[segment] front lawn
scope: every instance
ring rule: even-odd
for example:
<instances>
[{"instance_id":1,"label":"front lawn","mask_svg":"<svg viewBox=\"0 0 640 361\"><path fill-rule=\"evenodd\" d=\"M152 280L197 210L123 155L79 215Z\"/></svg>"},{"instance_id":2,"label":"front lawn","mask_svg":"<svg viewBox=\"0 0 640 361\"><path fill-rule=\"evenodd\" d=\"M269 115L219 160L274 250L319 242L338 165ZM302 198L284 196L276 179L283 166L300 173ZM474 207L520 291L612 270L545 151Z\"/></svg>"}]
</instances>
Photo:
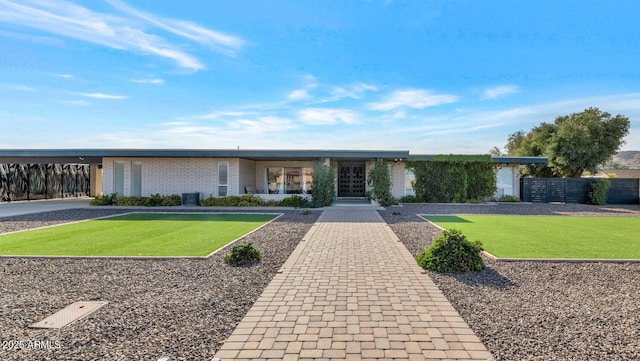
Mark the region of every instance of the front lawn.
<instances>
[{"instance_id":1,"label":"front lawn","mask_svg":"<svg viewBox=\"0 0 640 361\"><path fill-rule=\"evenodd\" d=\"M0 235L0 255L103 256L205 256L217 249L257 228L276 217L268 214L201 214L185 213L175 214L147 213L135 213L126 215L93 220L47 228Z\"/></svg>"},{"instance_id":2,"label":"front lawn","mask_svg":"<svg viewBox=\"0 0 640 361\"><path fill-rule=\"evenodd\" d=\"M599 259L640 259L640 217L579 217L557 216L422 216L426 219L446 229L459 229L471 240L480 240L485 250L498 257L507 258L576 258Z\"/></svg>"}]
</instances>

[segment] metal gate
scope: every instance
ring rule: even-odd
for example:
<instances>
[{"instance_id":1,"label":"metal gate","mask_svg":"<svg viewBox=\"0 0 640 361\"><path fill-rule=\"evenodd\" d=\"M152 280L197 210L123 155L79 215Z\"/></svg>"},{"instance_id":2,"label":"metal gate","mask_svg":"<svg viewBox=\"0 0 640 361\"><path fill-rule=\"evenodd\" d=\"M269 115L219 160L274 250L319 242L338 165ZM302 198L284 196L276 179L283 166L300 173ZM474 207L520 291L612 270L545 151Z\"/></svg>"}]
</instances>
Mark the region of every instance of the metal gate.
<instances>
[{"instance_id":1,"label":"metal gate","mask_svg":"<svg viewBox=\"0 0 640 361\"><path fill-rule=\"evenodd\" d=\"M23 200L47 199L89 195L90 191L90 166L83 164L0 164L0 202Z\"/></svg>"},{"instance_id":2,"label":"metal gate","mask_svg":"<svg viewBox=\"0 0 640 361\"><path fill-rule=\"evenodd\" d=\"M522 200L528 202L537 202L550 203L554 202L571 203L588 203L588 195L591 183L597 179L591 178L521 178L521 190ZM640 179L631 179L615 178L610 180L610 187L607 193L607 204L639 204L639 199Z\"/></svg>"}]
</instances>

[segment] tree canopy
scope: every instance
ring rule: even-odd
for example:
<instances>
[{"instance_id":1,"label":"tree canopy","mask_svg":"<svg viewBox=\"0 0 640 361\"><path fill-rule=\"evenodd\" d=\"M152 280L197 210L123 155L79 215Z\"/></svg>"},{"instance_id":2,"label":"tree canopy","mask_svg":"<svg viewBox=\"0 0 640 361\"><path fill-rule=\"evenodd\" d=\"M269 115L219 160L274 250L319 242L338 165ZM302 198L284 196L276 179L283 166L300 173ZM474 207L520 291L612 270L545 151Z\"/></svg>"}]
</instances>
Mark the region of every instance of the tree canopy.
<instances>
[{"instance_id":1,"label":"tree canopy","mask_svg":"<svg viewBox=\"0 0 640 361\"><path fill-rule=\"evenodd\" d=\"M628 118L621 115L613 116L609 113L601 111L597 108L593 107L578 113L557 117L553 123L542 123L527 133L521 130L510 135L505 149L508 155L519 156L543 156L548 157L549 161L548 165L530 165L525 167L523 174L540 177L580 177L585 170L595 172L598 166L610 160L624 142L624 138L629 132L630 123Z\"/></svg>"}]
</instances>

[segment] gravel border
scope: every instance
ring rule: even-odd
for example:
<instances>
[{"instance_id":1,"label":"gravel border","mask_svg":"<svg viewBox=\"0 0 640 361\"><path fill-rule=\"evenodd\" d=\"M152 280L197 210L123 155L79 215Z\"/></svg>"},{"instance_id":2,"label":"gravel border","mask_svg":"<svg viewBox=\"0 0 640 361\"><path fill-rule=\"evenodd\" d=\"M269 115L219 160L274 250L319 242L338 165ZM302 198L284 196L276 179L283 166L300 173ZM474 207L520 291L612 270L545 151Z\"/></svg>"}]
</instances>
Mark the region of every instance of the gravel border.
<instances>
[{"instance_id":1,"label":"gravel border","mask_svg":"<svg viewBox=\"0 0 640 361\"><path fill-rule=\"evenodd\" d=\"M497 262L485 259L487 267L484 271L466 275L453 275L427 272L497 360L640 360L640 263L613 263ZM536 204L446 205L440 204L421 204L390 208L380 213L414 256L426 248L440 232L438 228L419 218L415 214L499 214L593 216L640 216L640 206L607 206Z\"/></svg>"},{"instance_id":2,"label":"gravel border","mask_svg":"<svg viewBox=\"0 0 640 361\"><path fill-rule=\"evenodd\" d=\"M211 359L277 272L318 217L320 212L287 211L277 210L285 215L244 238L263 252L263 262L250 267L230 267L223 262L224 252L217 253L207 259L59 259L1 258L2 279L0 286L0 335L2 343L14 341L50 341L53 347L45 349L0 349L0 359L5 360L141 360L156 360L162 356L169 356L171 360L196 360ZM131 210L99 209L73 209L4 218L0 219L0 233L22 229L27 229L114 214L127 213ZM109 304L88 317L57 330L34 330L27 327L73 302L82 300L109 301Z\"/></svg>"}]
</instances>

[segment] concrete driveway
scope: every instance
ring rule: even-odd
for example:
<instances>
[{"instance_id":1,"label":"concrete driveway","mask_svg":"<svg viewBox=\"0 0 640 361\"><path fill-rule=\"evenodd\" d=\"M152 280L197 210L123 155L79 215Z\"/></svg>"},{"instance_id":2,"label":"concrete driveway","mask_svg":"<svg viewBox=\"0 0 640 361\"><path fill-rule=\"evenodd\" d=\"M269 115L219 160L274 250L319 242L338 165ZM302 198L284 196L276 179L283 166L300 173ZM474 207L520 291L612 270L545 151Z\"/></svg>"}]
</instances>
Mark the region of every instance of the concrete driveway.
<instances>
[{"instance_id":1,"label":"concrete driveway","mask_svg":"<svg viewBox=\"0 0 640 361\"><path fill-rule=\"evenodd\" d=\"M27 201L5 202L0 202L0 218L35 213L44 212L67 209L89 207L90 198L70 198L68 199L59 199L47 200Z\"/></svg>"}]
</instances>

